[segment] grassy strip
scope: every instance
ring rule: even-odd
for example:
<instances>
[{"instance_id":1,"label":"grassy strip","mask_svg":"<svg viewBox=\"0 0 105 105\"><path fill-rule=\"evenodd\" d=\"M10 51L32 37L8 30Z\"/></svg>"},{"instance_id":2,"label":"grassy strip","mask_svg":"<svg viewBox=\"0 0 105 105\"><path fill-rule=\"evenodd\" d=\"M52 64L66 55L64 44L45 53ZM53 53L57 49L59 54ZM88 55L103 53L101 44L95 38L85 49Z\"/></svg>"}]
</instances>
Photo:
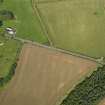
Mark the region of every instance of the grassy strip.
<instances>
[{"instance_id":1,"label":"grassy strip","mask_svg":"<svg viewBox=\"0 0 105 105\"><path fill-rule=\"evenodd\" d=\"M105 64L103 67L99 67L96 71L94 71L90 77L88 77L74 88L62 102L60 105L97 105L98 102L105 97Z\"/></svg>"}]
</instances>

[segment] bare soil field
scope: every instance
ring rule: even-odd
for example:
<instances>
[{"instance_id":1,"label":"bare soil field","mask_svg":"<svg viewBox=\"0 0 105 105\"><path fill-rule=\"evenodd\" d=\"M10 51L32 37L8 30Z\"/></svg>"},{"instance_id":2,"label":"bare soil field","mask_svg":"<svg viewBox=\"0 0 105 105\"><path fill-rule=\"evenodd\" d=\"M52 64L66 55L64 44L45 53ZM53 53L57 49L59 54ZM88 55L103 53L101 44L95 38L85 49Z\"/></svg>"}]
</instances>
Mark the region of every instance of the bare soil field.
<instances>
[{"instance_id":1,"label":"bare soil field","mask_svg":"<svg viewBox=\"0 0 105 105\"><path fill-rule=\"evenodd\" d=\"M20 58L17 69L16 68L16 73L14 77L10 83L6 91L3 92L0 97L0 105L54 105L61 97L62 95L63 97L68 90L68 89L72 89L79 80L83 78L88 74L93 71L97 64L91 61L87 60L77 57L70 55L64 54L60 52L55 51L50 49L40 47L29 44L27 45L26 43L23 48L21 53Z\"/></svg>"}]
</instances>

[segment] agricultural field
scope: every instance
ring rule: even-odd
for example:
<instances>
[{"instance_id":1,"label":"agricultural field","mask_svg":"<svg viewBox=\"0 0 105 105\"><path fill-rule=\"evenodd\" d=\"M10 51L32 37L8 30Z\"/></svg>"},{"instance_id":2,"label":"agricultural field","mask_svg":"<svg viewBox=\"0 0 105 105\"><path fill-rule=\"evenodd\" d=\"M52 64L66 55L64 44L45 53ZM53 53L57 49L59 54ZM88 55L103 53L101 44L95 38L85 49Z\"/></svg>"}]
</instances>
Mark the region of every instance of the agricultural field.
<instances>
[{"instance_id":1,"label":"agricultural field","mask_svg":"<svg viewBox=\"0 0 105 105\"><path fill-rule=\"evenodd\" d=\"M42 19L45 25L45 26L49 33L49 37L53 43L53 44L55 47L70 51L78 53L92 57L97 58L104 56L105 56L105 5L104 0L63 0L56 2L51 2L48 0L46 0L50 2L39 3L37 5L38 8Z\"/></svg>"},{"instance_id":2,"label":"agricultural field","mask_svg":"<svg viewBox=\"0 0 105 105\"><path fill-rule=\"evenodd\" d=\"M12 27L16 29L17 33L16 35L21 38L28 39L34 41L36 41L42 43L47 43L48 41L42 28L41 27L40 23L34 10L33 11L31 0L4 0L4 2L0 5L0 9L2 10L4 9L12 11L14 14L16 19L15 20L5 21L4 24L4 28L7 27Z\"/></svg>"},{"instance_id":3,"label":"agricultural field","mask_svg":"<svg viewBox=\"0 0 105 105\"><path fill-rule=\"evenodd\" d=\"M12 64L16 61L18 54L21 48L21 45L23 45L19 42L15 40L9 40L5 38L0 35L0 77L5 77L8 73L10 69Z\"/></svg>"},{"instance_id":4,"label":"agricultural field","mask_svg":"<svg viewBox=\"0 0 105 105\"><path fill-rule=\"evenodd\" d=\"M104 63L105 51L105 0L4 0L0 0L0 105L54 105L75 105L79 104L84 105L84 103L94 104L95 102L100 100L104 95L104 90L105 84L104 80L105 72L105 66L100 64ZM16 30L16 35L11 35L6 31L7 27ZM104 105L104 100L98 105ZM70 51L70 53L66 55L66 51ZM41 44L51 45L50 47ZM22 50L20 54L21 47ZM38 42L37 44L34 42ZM96 67L99 66L99 68Z\"/></svg>"},{"instance_id":5,"label":"agricultural field","mask_svg":"<svg viewBox=\"0 0 105 105\"><path fill-rule=\"evenodd\" d=\"M53 49L49 49L42 47L35 46L30 44L26 44L23 48L21 53L19 63L18 61L18 66L16 70L16 73L14 77L8 87L6 91L2 94L1 93L0 101L0 105L33 105L31 104L38 105L54 105L57 101L61 99L61 96L65 95L66 92L74 87L77 82L78 82L88 75L90 75L93 70L95 69L97 64L91 61L87 60L77 57L70 55L64 54L60 52L54 51ZM4 100L3 98L4 96Z\"/></svg>"},{"instance_id":6,"label":"agricultural field","mask_svg":"<svg viewBox=\"0 0 105 105\"><path fill-rule=\"evenodd\" d=\"M105 99L103 99L100 103L99 105L105 105Z\"/></svg>"}]
</instances>

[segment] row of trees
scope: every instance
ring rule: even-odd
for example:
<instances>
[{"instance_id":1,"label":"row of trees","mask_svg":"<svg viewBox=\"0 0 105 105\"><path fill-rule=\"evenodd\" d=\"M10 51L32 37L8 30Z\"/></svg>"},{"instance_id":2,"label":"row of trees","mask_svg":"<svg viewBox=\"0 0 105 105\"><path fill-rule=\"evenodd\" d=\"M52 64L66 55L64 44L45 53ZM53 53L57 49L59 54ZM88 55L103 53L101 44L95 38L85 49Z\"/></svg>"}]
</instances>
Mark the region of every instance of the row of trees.
<instances>
[{"instance_id":1,"label":"row of trees","mask_svg":"<svg viewBox=\"0 0 105 105\"><path fill-rule=\"evenodd\" d=\"M12 12L8 10L3 9L5 10L1 10L1 7L0 9L0 28L3 24L3 21L9 20L13 20L15 17L13 13L14 12ZM4 77L0 77L0 87L4 86L7 82L8 84L8 80L9 82L13 76L14 75L17 63L15 63L13 64L12 65L10 69L8 74ZM4 2L4 0L0 0L0 3L2 3ZM0 32L0 35L2 35L2 32ZM17 60L15 61L17 62ZM2 5L3 4L1 4L1 5Z\"/></svg>"},{"instance_id":2,"label":"row of trees","mask_svg":"<svg viewBox=\"0 0 105 105\"><path fill-rule=\"evenodd\" d=\"M99 101L103 98L105 97L105 64L103 67L99 67L96 71L94 71L90 77L88 77L83 81L76 86L68 95L62 102L61 105L96 105L98 101Z\"/></svg>"},{"instance_id":3,"label":"row of trees","mask_svg":"<svg viewBox=\"0 0 105 105\"><path fill-rule=\"evenodd\" d=\"M15 68L16 70L17 63L14 63L11 67L8 74L4 77L0 78L0 87L4 86L5 84L9 82L15 73Z\"/></svg>"}]
</instances>

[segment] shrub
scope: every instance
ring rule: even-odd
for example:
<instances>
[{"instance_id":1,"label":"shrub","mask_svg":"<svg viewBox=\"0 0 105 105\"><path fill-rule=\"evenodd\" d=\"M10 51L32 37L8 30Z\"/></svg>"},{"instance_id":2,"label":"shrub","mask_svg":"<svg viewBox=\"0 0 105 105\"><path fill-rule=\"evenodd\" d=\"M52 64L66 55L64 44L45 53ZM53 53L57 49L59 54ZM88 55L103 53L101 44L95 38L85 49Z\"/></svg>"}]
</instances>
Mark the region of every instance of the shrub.
<instances>
[{"instance_id":1,"label":"shrub","mask_svg":"<svg viewBox=\"0 0 105 105\"><path fill-rule=\"evenodd\" d=\"M15 18L14 14L10 11L6 10L1 10L0 13L0 20L11 20Z\"/></svg>"}]
</instances>

